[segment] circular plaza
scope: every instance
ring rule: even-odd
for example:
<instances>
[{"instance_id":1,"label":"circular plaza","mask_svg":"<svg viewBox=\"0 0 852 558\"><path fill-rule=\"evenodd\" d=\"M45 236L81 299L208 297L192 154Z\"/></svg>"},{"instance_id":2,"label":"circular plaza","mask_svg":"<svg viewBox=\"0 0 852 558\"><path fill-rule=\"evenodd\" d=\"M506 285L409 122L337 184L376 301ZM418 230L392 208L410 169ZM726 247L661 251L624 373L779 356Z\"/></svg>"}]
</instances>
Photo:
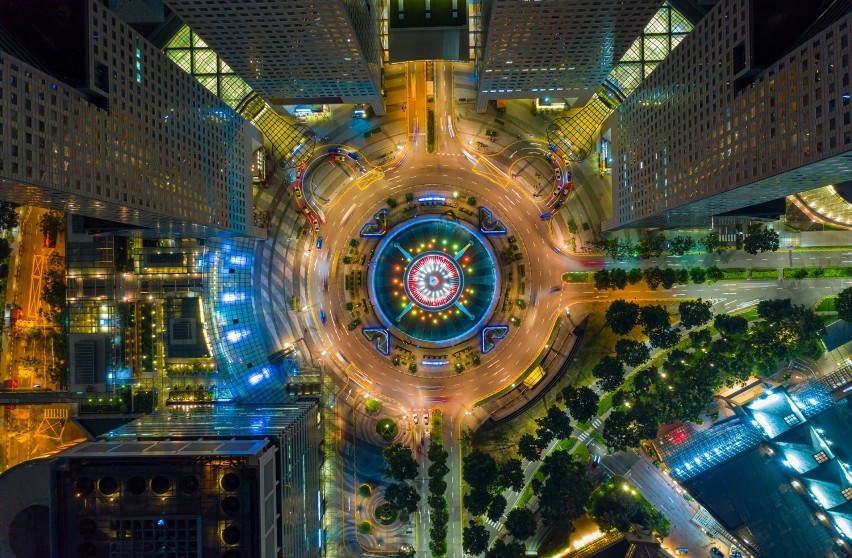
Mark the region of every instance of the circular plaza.
<instances>
[{"instance_id":1,"label":"circular plaza","mask_svg":"<svg viewBox=\"0 0 852 558\"><path fill-rule=\"evenodd\" d=\"M407 342L434 347L453 345L474 335L479 327L489 318L495 306L499 280L492 249L478 233L463 223L439 217L413 218L400 224L389 233L376 248L374 263L369 273L368 284L379 318L390 330Z\"/></svg>"}]
</instances>

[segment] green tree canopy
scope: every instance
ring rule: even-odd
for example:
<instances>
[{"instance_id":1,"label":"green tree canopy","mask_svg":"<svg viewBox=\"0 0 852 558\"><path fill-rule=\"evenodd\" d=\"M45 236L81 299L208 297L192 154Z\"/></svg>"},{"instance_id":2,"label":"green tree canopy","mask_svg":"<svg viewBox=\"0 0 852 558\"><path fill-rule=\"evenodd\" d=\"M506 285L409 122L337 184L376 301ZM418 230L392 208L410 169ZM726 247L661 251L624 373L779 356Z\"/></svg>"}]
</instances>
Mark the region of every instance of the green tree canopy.
<instances>
[{"instance_id":1,"label":"green tree canopy","mask_svg":"<svg viewBox=\"0 0 852 558\"><path fill-rule=\"evenodd\" d=\"M486 552L485 558L526 558L526 549L522 542L516 541L509 543L504 542L502 539L497 539L491 549Z\"/></svg>"},{"instance_id":2,"label":"green tree canopy","mask_svg":"<svg viewBox=\"0 0 852 558\"><path fill-rule=\"evenodd\" d=\"M555 406L551 406L544 417L537 418L536 423L550 431L554 438L566 438L570 436L572 429L569 416L562 410Z\"/></svg>"},{"instance_id":3,"label":"green tree canopy","mask_svg":"<svg viewBox=\"0 0 852 558\"><path fill-rule=\"evenodd\" d=\"M385 498L395 509L410 514L414 513L417 509L420 497L417 491L412 486L407 483L395 483L388 486L385 492Z\"/></svg>"},{"instance_id":4,"label":"green tree canopy","mask_svg":"<svg viewBox=\"0 0 852 558\"><path fill-rule=\"evenodd\" d=\"M599 402L599 396L590 388L584 385L578 388L568 385L562 391L562 395L567 408L571 416L577 421L586 422L596 416Z\"/></svg>"},{"instance_id":5,"label":"green tree canopy","mask_svg":"<svg viewBox=\"0 0 852 558\"><path fill-rule=\"evenodd\" d=\"M499 485L517 492L523 489L525 482L521 460L514 458L510 458L498 466Z\"/></svg>"},{"instance_id":6,"label":"green tree canopy","mask_svg":"<svg viewBox=\"0 0 852 558\"><path fill-rule=\"evenodd\" d=\"M608 355L602 358L595 366L592 370L592 374L598 379L599 384L604 391L611 391L617 389L623 381L624 377L624 369L622 363L615 357Z\"/></svg>"},{"instance_id":7,"label":"green tree canopy","mask_svg":"<svg viewBox=\"0 0 852 558\"><path fill-rule=\"evenodd\" d=\"M606 320L613 332L620 335L626 335L636 324L640 312L640 308L638 304L621 299L617 299L610 304L605 313Z\"/></svg>"},{"instance_id":8,"label":"green tree canopy","mask_svg":"<svg viewBox=\"0 0 852 558\"><path fill-rule=\"evenodd\" d=\"M488 454L478 450L475 450L463 458L462 476L465 482L474 488L479 488L486 490L493 485L497 478L497 465L494 459Z\"/></svg>"},{"instance_id":9,"label":"green tree canopy","mask_svg":"<svg viewBox=\"0 0 852 558\"><path fill-rule=\"evenodd\" d=\"M523 435L519 438L518 447L518 454L522 457L530 461L538 461L539 459L538 451L539 447L537 438L529 433Z\"/></svg>"},{"instance_id":10,"label":"green tree canopy","mask_svg":"<svg viewBox=\"0 0 852 558\"><path fill-rule=\"evenodd\" d=\"M475 516L485 514L491 502L491 494L486 490L479 488L473 488L463 496L463 504L470 514Z\"/></svg>"},{"instance_id":11,"label":"green tree canopy","mask_svg":"<svg viewBox=\"0 0 852 558\"><path fill-rule=\"evenodd\" d=\"M468 526L463 529L463 551L468 554L479 555L486 551L488 547L489 535L488 531L483 525L475 523L471 521Z\"/></svg>"},{"instance_id":12,"label":"green tree canopy","mask_svg":"<svg viewBox=\"0 0 852 558\"><path fill-rule=\"evenodd\" d=\"M506 498L501 494L497 494L492 497L492 500L488 508L487 518L498 523L507 506Z\"/></svg>"},{"instance_id":13,"label":"green tree canopy","mask_svg":"<svg viewBox=\"0 0 852 558\"><path fill-rule=\"evenodd\" d=\"M586 466L569 453L563 450L556 450L546 457L540 469L545 478L543 484L534 486L538 495L542 517L549 525L556 526L570 534L572 528L572 522L586 512L584 508L587 503L592 490L592 483L586 476Z\"/></svg>"},{"instance_id":14,"label":"green tree canopy","mask_svg":"<svg viewBox=\"0 0 852 558\"><path fill-rule=\"evenodd\" d=\"M532 512L527 507L515 508L508 513L505 526L511 535L517 540L524 540L534 535L537 529L537 525Z\"/></svg>"},{"instance_id":15,"label":"green tree canopy","mask_svg":"<svg viewBox=\"0 0 852 558\"><path fill-rule=\"evenodd\" d=\"M848 321L852 321L852 287L848 287L839 293L835 302L835 308L838 313L838 318Z\"/></svg>"},{"instance_id":16,"label":"green tree canopy","mask_svg":"<svg viewBox=\"0 0 852 558\"><path fill-rule=\"evenodd\" d=\"M412 454L411 449L398 443L396 443L384 450L383 454L385 459L389 466L386 472L389 477L396 480L412 480L416 478L418 469L417 464Z\"/></svg>"},{"instance_id":17,"label":"green tree canopy","mask_svg":"<svg viewBox=\"0 0 852 558\"><path fill-rule=\"evenodd\" d=\"M659 305L647 305L640 308L638 323L643 326L643 333L647 336L652 330L667 328L670 324L670 318L668 313L664 307Z\"/></svg>"},{"instance_id":18,"label":"green tree canopy","mask_svg":"<svg viewBox=\"0 0 852 558\"><path fill-rule=\"evenodd\" d=\"M695 247L695 242L690 236L678 235L670 239L669 244L669 250L672 254L679 255L684 255Z\"/></svg>"},{"instance_id":19,"label":"green tree canopy","mask_svg":"<svg viewBox=\"0 0 852 558\"><path fill-rule=\"evenodd\" d=\"M774 252L778 250L780 245L779 240L779 236L777 232L759 223L753 223L748 226L743 246L746 253L755 254L762 252L770 251Z\"/></svg>"},{"instance_id":20,"label":"green tree canopy","mask_svg":"<svg viewBox=\"0 0 852 558\"><path fill-rule=\"evenodd\" d=\"M717 314L714 319L714 327L724 336L736 338L746 333L748 329L748 320L741 316L732 316L725 314Z\"/></svg>"},{"instance_id":21,"label":"green tree canopy","mask_svg":"<svg viewBox=\"0 0 852 558\"><path fill-rule=\"evenodd\" d=\"M711 309L712 303L700 299L689 301L691 300L684 301L679 304L679 311L681 323L684 327L690 328L699 326L709 322L713 316Z\"/></svg>"},{"instance_id":22,"label":"green tree canopy","mask_svg":"<svg viewBox=\"0 0 852 558\"><path fill-rule=\"evenodd\" d=\"M615 349L616 357L626 365L631 368L638 366L647 361L650 356L650 348L644 343L630 339L620 339L616 342Z\"/></svg>"}]
</instances>

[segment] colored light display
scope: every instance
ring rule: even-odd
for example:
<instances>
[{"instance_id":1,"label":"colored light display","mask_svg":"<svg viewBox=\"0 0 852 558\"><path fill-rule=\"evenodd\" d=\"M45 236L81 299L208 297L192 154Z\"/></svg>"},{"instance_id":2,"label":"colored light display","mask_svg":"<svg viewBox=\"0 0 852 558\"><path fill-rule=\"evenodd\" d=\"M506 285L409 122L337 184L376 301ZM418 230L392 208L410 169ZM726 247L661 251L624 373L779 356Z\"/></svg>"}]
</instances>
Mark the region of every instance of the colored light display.
<instances>
[{"instance_id":1,"label":"colored light display","mask_svg":"<svg viewBox=\"0 0 852 558\"><path fill-rule=\"evenodd\" d=\"M390 231L376 249L376 255L369 280L371 295L382 322L412 342L422 342L438 346L456 343L471 336L487 319L493 310L497 288L497 272L494 258L489 247L478 233L463 224L439 218L428 217L409 221Z\"/></svg>"}]
</instances>

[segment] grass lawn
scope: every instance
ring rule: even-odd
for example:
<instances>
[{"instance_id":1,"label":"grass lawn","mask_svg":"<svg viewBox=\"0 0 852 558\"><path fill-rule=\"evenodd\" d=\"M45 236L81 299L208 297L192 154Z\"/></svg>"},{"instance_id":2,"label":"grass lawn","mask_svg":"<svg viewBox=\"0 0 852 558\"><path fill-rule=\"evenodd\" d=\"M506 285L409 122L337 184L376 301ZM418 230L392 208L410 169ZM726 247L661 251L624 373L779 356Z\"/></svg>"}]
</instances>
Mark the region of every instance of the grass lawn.
<instances>
[{"instance_id":1,"label":"grass lawn","mask_svg":"<svg viewBox=\"0 0 852 558\"><path fill-rule=\"evenodd\" d=\"M743 280L747 279L748 273L747 269L739 268L728 268L722 269L723 275L723 279Z\"/></svg>"},{"instance_id":2,"label":"grass lawn","mask_svg":"<svg viewBox=\"0 0 852 558\"><path fill-rule=\"evenodd\" d=\"M778 269L761 269L751 269L751 277L753 280L762 279L779 279L779 273Z\"/></svg>"},{"instance_id":3,"label":"grass lawn","mask_svg":"<svg viewBox=\"0 0 852 558\"><path fill-rule=\"evenodd\" d=\"M589 430L588 433L597 441L604 447L608 447L608 444L603 437L598 431L594 430Z\"/></svg>"},{"instance_id":4,"label":"grass lawn","mask_svg":"<svg viewBox=\"0 0 852 558\"><path fill-rule=\"evenodd\" d=\"M572 437L568 437L570 438L560 440L555 446L554 451L558 451L562 450L566 451L570 451L572 447L576 444L578 438Z\"/></svg>"},{"instance_id":5,"label":"grass lawn","mask_svg":"<svg viewBox=\"0 0 852 558\"><path fill-rule=\"evenodd\" d=\"M590 460L590 453L588 449L584 444L580 443L575 449L574 453L582 463L587 464Z\"/></svg>"},{"instance_id":6,"label":"grass lawn","mask_svg":"<svg viewBox=\"0 0 852 558\"><path fill-rule=\"evenodd\" d=\"M591 273L585 272L567 272L562 275L563 282L570 283L579 283L592 282Z\"/></svg>"},{"instance_id":7,"label":"grass lawn","mask_svg":"<svg viewBox=\"0 0 852 558\"><path fill-rule=\"evenodd\" d=\"M839 319L836 313L830 314L821 314L817 316L826 326L838 320Z\"/></svg>"},{"instance_id":8,"label":"grass lawn","mask_svg":"<svg viewBox=\"0 0 852 558\"><path fill-rule=\"evenodd\" d=\"M742 312L736 314L742 317L749 321L753 321L759 319L757 308L757 306L755 305Z\"/></svg>"},{"instance_id":9,"label":"grass lawn","mask_svg":"<svg viewBox=\"0 0 852 558\"><path fill-rule=\"evenodd\" d=\"M399 430L397 423L393 420L389 418L384 418L376 423L376 433L386 441L391 442L395 438Z\"/></svg>"},{"instance_id":10,"label":"grass lawn","mask_svg":"<svg viewBox=\"0 0 852 558\"><path fill-rule=\"evenodd\" d=\"M785 278L793 278L796 272L800 270L804 270L807 271L807 278L842 278L852 276L852 267L807 267L803 268L788 268L784 269L784 274Z\"/></svg>"},{"instance_id":11,"label":"grass lawn","mask_svg":"<svg viewBox=\"0 0 852 558\"><path fill-rule=\"evenodd\" d=\"M836 296L831 296L822 299L815 307L815 311L820 312L832 312L836 311L835 305L837 298Z\"/></svg>"},{"instance_id":12,"label":"grass lawn","mask_svg":"<svg viewBox=\"0 0 852 558\"><path fill-rule=\"evenodd\" d=\"M602 397L599 402L597 415L600 416L604 414L608 410L612 407L612 402L615 392L609 392Z\"/></svg>"},{"instance_id":13,"label":"grass lawn","mask_svg":"<svg viewBox=\"0 0 852 558\"><path fill-rule=\"evenodd\" d=\"M527 485L520 497L515 507L525 507L529 502L533 495L531 484ZM542 482L545 480L544 474L540 471L538 471L533 478L538 479Z\"/></svg>"}]
</instances>

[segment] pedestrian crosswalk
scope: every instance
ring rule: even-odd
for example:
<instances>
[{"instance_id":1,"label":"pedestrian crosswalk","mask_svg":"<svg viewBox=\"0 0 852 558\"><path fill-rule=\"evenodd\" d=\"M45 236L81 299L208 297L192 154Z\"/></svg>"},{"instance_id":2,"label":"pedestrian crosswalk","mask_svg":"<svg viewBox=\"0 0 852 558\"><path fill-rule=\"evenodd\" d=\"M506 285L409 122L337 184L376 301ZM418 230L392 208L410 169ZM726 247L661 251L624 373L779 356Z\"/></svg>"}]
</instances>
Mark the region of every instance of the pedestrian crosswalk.
<instances>
[{"instance_id":1,"label":"pedestrian crosswalk","mask_svg":"<svg viewBox=\"0 0 852 558\"><path fill-rule=\"evenodd\" d=\"M593 428L597 429L601 427L603 425L603 421L598 417L596 417L592 419L591 424Z\"/></svg>"},{"instance_id":2,"label":"pedestrian crosswalk","mask_svg":"<svg viewBox=\"0 0 852 558\"><path fill-rule=\"evenodd\" d=\"M501 530L503 526L503 522L498 522L488 518L487 517L485 521L487 525L491 527L497 531Z\"/></svg>"}]
</instances>

